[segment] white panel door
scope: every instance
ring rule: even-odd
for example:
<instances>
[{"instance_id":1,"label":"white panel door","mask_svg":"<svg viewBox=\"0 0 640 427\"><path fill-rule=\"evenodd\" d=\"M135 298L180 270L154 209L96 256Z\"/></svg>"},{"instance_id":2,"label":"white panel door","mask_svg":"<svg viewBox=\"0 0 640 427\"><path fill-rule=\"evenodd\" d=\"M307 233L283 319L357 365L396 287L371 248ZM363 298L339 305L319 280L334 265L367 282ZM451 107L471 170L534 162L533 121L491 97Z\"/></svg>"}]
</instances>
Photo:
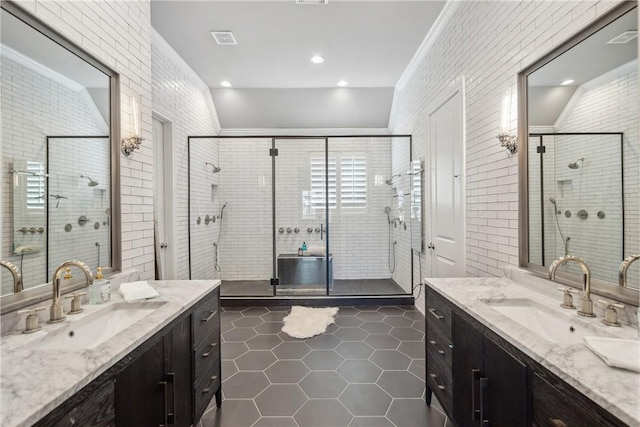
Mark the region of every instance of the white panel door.
<instances>
[{"instance_id":1,"label":"white panel door","mask_svg":"<svg viewBox=\"0 0 640 427\"><path fill-rule=\"evenodd\" d=\"M462 88L459 88L447 98L432 109L429 115L429 131L431 155L431 192L430 227L431 277L460 277L465 275L464 212L464 179L463 175L464 163Z\"/></svg>"},{"instance_id":2,"label":"white panel door","mask_svg":"<svg viewBox=\"0 0 640 427\"><path fill-rule=\"evenodd\" d=\"M165 222L165 208L164 169L164 141L165 139L163 123L154 117L153 120L153 140L154 162L154 183L153 187L154 203L154 218L156 279L161 280L167 280L167 275L166 267L167 263L167 240Z\"/></svg>"}]
</instances>

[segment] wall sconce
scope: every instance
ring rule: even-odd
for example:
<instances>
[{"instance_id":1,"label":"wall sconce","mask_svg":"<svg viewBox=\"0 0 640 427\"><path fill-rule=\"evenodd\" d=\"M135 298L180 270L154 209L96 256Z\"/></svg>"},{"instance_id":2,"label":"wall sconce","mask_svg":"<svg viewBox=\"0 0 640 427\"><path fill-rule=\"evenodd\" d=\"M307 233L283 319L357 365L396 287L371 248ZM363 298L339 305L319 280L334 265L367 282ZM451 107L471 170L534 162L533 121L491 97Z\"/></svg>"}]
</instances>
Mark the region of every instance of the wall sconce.
<instances>
[{"instance_id":1,"label":"wall sconce","mask_svg":"<svg viewBox=\"0 0 640 427\"><path fill-rule=\"evenodd\" d=\"M131 115L132 115L134 134L126 138L122 138L121 143L121 151L124 156L128 158L133 154L133 151L139 149L142 141L145 139L140 136L140 112L136 96L131 96Z\"/></svg>"},{"instance_id":2,"label":"wall sconce","mask_svg":"<svg viewBox=\"0 0 640 427\"><path fill-rule=\"evenodd\" d=\"M500 141L502 147L506 148L511 155L516 154L518 150L518 140L517 136L511 133L511 119L517 115L512 113L517 109L517 101L516 96L513 95L513 88L510 88L506 90L502 98L501 112L500 131L496 138Z\"/></svg>"},{"instance_id":3,"label":"wall sconce","mask_svg":"<svg viewBox=\"0 0 640 427\"><path fill-rule=\"evenodd\" d=\"M506 148L509 153L513 155L517 153L518 149L518 145L517 136L505 133L501 133L496 137L500 142L502 147Z\"/></svg>"}]
</instances>

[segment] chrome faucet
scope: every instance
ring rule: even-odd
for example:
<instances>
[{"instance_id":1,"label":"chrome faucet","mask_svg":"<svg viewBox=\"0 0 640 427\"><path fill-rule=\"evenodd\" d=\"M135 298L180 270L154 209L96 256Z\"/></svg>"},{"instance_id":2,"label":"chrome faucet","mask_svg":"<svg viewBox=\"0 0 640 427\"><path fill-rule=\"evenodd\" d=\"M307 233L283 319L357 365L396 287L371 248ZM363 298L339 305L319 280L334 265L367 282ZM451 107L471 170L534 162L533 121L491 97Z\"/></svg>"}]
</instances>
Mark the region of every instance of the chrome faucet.
<instances>
[{"instance_id":1,"label":"chrome faucet","mask_svg":"<svg viewBox=\"0 0 640 427\"><path fill-rule=\"evenodd\" d=\"M53 291L53 300L50 309L50 319L47 323L55 323L63 321L65 318L63 311L63 306L61 301L60 286L60 277L64 269L71 266L75 266L79 268L83 271L87 282L87 287L93 283L94 279L90 269L85 263L77 260L71 260L64 262L57 267L53 275L52 281ZM71 274L68 271L63 278L67 279L72 278Z\"/></svg>"},{"instance_id":2,"label":"chrome faucet","mask_svg":"<svg viewBox=\"0 0 640 427\"><path fill-rule=\"evenodd\" d=\"M620 265L619 270L619 286L623 287L627 287L627 272L630 264L639 259L640 259L640 255L632 255L624 259Z\"/></svg>"},{"instance_id":3,"label":"chrome faucet","mask_svg":"<svg viewBox=\"0 0 640 427\"><path fill-rule=\"evenodd\" d=\"M6 261L0 261L0 265L8 269L11 273L13 277L14 285L14 293L22 292L23 288L22 274L15 265L10 262Z\"/></svg>"},{"instance_id":4,"label":"chrome faucet","mask_svg":"<svg viewBox=\"0 0 640 427\"><path fill-rule=\"evenodd\" d=\"M559 258L554 261L549 268L549 277L551 280L555 280L556 272L557 269L568 262L574 262L579 264L584 275L583 288L583 292L580 304L580 309L578 310L578 314L586 317L595 317L593 310L593 303L590 297L590 277L591 279L590 269L582 258L575 256L568 255Z\"/></svg>"}]
</instances>

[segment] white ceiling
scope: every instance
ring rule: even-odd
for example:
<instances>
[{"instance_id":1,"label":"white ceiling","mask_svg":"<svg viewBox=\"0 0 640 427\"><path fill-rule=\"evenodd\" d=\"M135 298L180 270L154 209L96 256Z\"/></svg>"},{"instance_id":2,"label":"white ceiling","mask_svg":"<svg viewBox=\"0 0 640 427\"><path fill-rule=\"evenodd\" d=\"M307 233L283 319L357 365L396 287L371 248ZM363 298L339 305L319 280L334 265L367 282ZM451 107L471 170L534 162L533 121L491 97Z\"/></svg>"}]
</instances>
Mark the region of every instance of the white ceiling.
<instances>
[{"instance_id":1,"label":"white ceiling","mask_svg":"<svg viewBox=\"0 0 640 427\"><path fill-rule=\"evenodd\" d=\"M634 9L545 65L528 76L529 126L553 126L570 100L577 87L592 80L637 58L638 42L637 38L625 44L607 44L607 41L628 30L637 30L637 13ZM559 84L568 79L575 80L572 84L565 86Z\"/></svg>"},{"instance_id":2,"label":"white ceiling","mask_svg":"<svg viewBox=\"0 0 640 427\"><path fill-rule=\"evenodd\" d=\"M387 127L394 87L439 14L445 1L362 1L330 0L327 5L297 5L292 1L181 1L153 0L151 6L153 26L210 88L223 128L328 128ZM210 34L210 30L231 30L238 41L238 46L217 46ZM325 64L316 65L309 61L316 53L326 58ZM335 85L339 80L349 81L349 88L338 92ZM222 90L219 83L224 80L230 81L234 88ZM339 93L350 95L335 96Z\"/></svg>"}]
</instances>

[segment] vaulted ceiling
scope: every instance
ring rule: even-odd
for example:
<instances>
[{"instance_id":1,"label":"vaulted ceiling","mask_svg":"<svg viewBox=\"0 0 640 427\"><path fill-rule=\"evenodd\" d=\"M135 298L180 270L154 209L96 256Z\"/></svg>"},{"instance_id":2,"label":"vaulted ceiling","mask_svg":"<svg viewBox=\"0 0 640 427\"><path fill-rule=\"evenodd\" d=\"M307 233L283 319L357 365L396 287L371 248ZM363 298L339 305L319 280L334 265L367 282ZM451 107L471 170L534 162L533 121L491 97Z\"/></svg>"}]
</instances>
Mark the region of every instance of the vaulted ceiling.
<instances>
[{"instance_id":1,"label":"vaulted ceiling","mask_svg":"<svg viewBox=\"0 0 640 427\"><path fill-rule=\"evenodd\" d=\"M331 0L325 5L295 4L293 0L281 1L179 1L155 0L151 3L152 25L210 88L223 129L282 128L387 128L395 85L437 18L445 1L363 1ZM217 45L210 33L214 30L233 32L238 45ZM314 65L310 60L313 55L321 55L326 62ZM336 83L342 80L349 82L347 87L337 87ZM221 87L221 81L231 82L232 88Z\"/></svg>"}]
</instances>

